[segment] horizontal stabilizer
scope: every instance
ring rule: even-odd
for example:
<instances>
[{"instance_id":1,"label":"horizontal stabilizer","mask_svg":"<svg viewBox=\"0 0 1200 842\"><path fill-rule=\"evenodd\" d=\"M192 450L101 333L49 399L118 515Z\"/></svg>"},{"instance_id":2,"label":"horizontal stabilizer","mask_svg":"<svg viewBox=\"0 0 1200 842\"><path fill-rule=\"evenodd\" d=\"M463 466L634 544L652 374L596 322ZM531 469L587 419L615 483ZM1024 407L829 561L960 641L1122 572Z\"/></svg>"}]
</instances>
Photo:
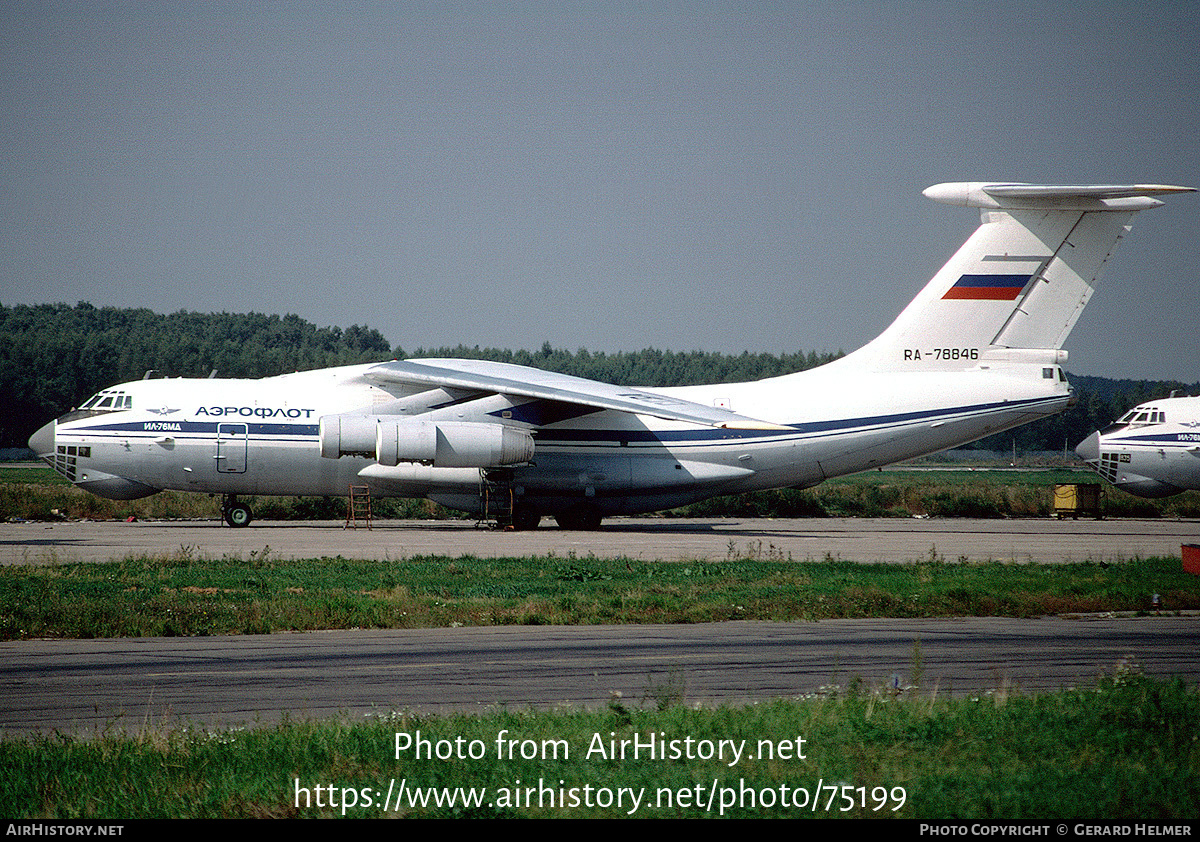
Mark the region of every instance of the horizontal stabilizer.
<instances>
[{"instance_id":1,"label":"horizontal stabilizer","mask_svg":"<svg viewBox=\"0 0 1200 842\"><path fill-rule=\"evenodd\" d=\"M1167 185L1147 184L1125 185L1043 185L1015 183L958 182L934 185L922 192L925 196L936 201L954 205L993 209L1047 207L1064 210L1140 210L1161 205L1153 196L1185 192L1194 192L1195 188Z\"/></svg>"},{"instance_id":2,"label":"horizontal stabilizer","mask_svg":"<svg viewBox=\"0 0 1200 842\"><path fill-rule=\"evenodd\" d=\"M1134 185L1091 185L1055 186L1024 184L993 184L983 188L989 195L1007 197L1074 197L1113 198L1186 192L1194 192L1195 188L1167 185L1140 184Z\"/></svg>"}]
</instances>

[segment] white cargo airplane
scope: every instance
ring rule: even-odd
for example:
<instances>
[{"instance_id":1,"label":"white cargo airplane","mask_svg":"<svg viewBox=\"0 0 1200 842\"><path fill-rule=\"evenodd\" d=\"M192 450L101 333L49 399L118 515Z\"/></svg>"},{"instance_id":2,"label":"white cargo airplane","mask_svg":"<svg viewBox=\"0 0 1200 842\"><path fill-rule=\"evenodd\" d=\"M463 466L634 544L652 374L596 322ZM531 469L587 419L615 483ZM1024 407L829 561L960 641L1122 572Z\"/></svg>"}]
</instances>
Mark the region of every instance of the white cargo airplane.
<instances>
[{"instance_id":1,"label":"white cargo airplane","mask_svg":"<svg viewBox=\"0 0 1200 842\"><path fill-rule=\"evenodd\" d=\"M1200 489L1200 397L1181 397L1156 400L1137 406L1108 427L1093 433L1076 447L1076 452L1094 470L1118 488L1141 497L1158 498L1176 495L1190 489Z\"/></svg>"},{"instance_id":2,"label":"white cargo airplane","mask_svg":"<svg viewBox=\"0 0 1200 842\"><path fill-rule=\"evenodd\" d=\"M1161 185L1050 186L1008 183L948 183L927 188L925 195L940 202L981 209L981 226L879 337L848 356L815 369L754 382L671 388L628 388L504 363L429 358L349 366L250 380L143 380L108 388L32 435L29 446L75 484L104 497L129 500L169 489L223 494L224 519L233 527L249 524L252 512L237 495L347 495L351 485L366 486L374 496L426 497L449 507L531 529L549 514L564 528L597 528L604 516L663 510L714 496L765 489L812 486L833 477L943 450L1059 412L1072 401L1061 348L1093 290L1093 285L1136 212L1163 204L1153 197L1192 189Z\"/></svg>"}]
</instances>

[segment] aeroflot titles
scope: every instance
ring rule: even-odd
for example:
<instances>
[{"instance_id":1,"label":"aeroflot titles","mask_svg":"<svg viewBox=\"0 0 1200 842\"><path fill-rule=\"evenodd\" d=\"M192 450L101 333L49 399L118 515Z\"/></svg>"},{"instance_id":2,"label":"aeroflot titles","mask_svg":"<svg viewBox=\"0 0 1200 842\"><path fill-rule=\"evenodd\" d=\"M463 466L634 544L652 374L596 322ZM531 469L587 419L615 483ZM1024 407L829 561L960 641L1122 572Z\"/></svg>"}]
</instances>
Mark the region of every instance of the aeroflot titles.
<instances>
[{"instance_id":1,"label":"aeroflot titles","mask_svg":"<svg viewBox=\"0 0 1200 842\"><path fill-rule=\"evenodd\" d=\"M196 410L195 415L256 417L261 418L284 417L293 419L300 418L311 418L316 409L250 407L222 406L205 407L201 406Z\"/></svg>"}]
</instances>

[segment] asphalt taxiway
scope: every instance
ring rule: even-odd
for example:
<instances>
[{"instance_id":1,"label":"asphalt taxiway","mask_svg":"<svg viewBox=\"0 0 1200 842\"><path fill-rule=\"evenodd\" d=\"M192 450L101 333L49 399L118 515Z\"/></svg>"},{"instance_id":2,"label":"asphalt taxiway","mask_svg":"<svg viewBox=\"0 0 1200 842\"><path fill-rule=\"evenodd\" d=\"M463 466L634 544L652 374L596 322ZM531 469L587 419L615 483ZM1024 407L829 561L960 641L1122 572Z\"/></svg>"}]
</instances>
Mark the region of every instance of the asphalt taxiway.
<instances>
[{"instance_id":1,"label":"asphalt taxiway","mask_svg":"<svg viewBox=\"0 0 1200 842\"><path fill-rule=\"evenodd\" d=\"M859 677L871 687L906 686L919 678L920 692L992 694L1091 684L1098 675L1128 669L1200 682L1200 618L1148 616L1038 619L850 620L813 623L737 622L675 626L523 627L320 632L227 637L7 642L0 644L0 732L134 730L171 724L222 726L308 717L389 715L395 711L439 712L566 705L597 706L619 692L628 704L654 704L664 693L691 703L722 704L812 694ZM667 562L736 556L784 561L832 558L900 563L931 558L1067 563L1179 554L1181 543L1200 543L1200 523L1192 521L916 520L772 520L617 518L595 533L546 529L517 533L480 529L465 521L377 522L373 529L344 530L341 523L259 523L238 531L213 522L0 524L0 564L106 562L132 554L231 556L398 558L426 555L629 557Z\"/></svg>"},{"instance_id":2,"label":"asphalt taxiway","mask_svg":"<svg viewBox=\"0 0 1200 842\"><path fill-rule=\"evenodd\" d=\"M877 620L842 620L807 623L732 622L697 625L468 628L329 632L218 637L9 642L0 645L0 732L10 734L57 730L88 735L114 728L127 732L181 725L216 727L343 716L351 721L401 712L429 713L605 705L618 692L623 705L653 707L663 700L694 704L734 704L823 693L859 677L867 689L919 686L905 691L986 696L1093 685L1099 675L1133 671L1200 682L1200 621L1188 617L1141 618Z\"/></svg>"},{"instance_id":3,"label":"asphalt taxiway","mask_svg":"<svg viewBox=\"0 0 1200 842\"><path fill-rule=\"evenodd\" d=\"M711 519L611 518L598 532L563 531L546 519L541 529L514 533L478 527L471 521L375 521L373 528L344 529L342 522L256 522L243 529L229 528L217 521L0 523L0 564L39 564L72 561L108 561L132 554L172 555L183 551L206 557L247 557L267 549L275 558L336 557L385 560L423 555L498 557L538 555L616 557L669 561L739 557L803 560L831 558L862 562L906 562L931 558L1057 563L1180 554L1180 544L1200 542L1200 522L1175 520L1077 520L1031 519L991 520L896 518L886 519Z\"/></svg>"}]
</instances>

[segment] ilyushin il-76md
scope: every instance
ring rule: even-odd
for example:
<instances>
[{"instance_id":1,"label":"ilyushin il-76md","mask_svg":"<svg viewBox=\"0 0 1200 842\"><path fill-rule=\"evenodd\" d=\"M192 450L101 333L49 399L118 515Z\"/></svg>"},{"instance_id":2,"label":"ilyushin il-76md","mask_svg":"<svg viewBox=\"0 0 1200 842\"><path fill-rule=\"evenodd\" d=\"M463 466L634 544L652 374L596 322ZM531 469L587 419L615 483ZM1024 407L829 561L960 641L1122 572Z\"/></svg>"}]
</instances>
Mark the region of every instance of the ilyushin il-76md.
<instances>
[{"instance_id":1,"label":"ilyushin il-76md","mask_svg":"<svg viewBox=\"0 0 1200 842\"><path fill-rule=\"evenodd\" d=\"M1121 490L1146 498L1161 498L1200 488L1200 397L1171 397L1141 404L1104 429L1095 432L1077 446L1076 452L1094 470Z\"/></svg>"},{"instance_id":2,"label":"ilyushin il-76md","mask_svg":"<svg viewBox=\"0 0 1200 842\"><path fill-rule=\"evenodd\" d=\"M816 485L826 479L939 451L1057 413L1073 402L1062 346L1135 213L1163 204L1157 197L1192 190L1163 184L1068 186L975 182L938 184L923 191L932 200L979 209L981 225L881 335L853 353L811 370L751 382L665 388L619 386L510 364L460 359L412 359L316 370L259 379L150 379L113 386L38 430L30 439L31 448L79 487L108 498L135 499L165 489L221 494L226 522L245 527L253 516L241 495L348 495L351 486L366 487L371 495L422 498L528 530L550 515L565 529L596 529L604 517L663 510L718 495Z\"/></svg>"}]
</instances>

